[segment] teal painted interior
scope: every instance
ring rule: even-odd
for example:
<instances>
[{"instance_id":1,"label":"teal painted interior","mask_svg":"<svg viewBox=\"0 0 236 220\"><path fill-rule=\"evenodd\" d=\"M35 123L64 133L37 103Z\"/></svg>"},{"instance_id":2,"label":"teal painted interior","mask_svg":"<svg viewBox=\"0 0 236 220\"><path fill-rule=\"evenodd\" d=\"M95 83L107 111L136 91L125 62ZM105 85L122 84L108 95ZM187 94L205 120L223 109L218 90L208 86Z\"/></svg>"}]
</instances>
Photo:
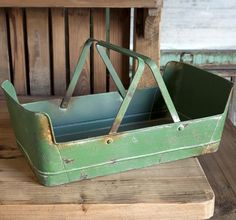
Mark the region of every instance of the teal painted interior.
<instances>
[{"instance_id":1,"label":"teal painted interior","mask_svg":"<svg viewBox=\"0 0 236 220\"><path fill-rule=\"evenodd\" d=\"M118 92L112 92L99 94L77 97L71 99L67 109L63 109L59 107L61 100L43 101L23 105L27 110L38 112L44 112L48 114L51 120L57 142L64 142L84 139L86 138L107 135L114 121L123 99ZM215 75L189 65L180 63L172 62L167 65L164 73L163 78L178 113L182 121L200 118L221 114L224 112L230 91L232 87L232 83ZM159 88L147 88L145 89L137 89L119 128L119 132L159 125L173 122L168 111L161 94Z\"/></svg>"}]
</instances>

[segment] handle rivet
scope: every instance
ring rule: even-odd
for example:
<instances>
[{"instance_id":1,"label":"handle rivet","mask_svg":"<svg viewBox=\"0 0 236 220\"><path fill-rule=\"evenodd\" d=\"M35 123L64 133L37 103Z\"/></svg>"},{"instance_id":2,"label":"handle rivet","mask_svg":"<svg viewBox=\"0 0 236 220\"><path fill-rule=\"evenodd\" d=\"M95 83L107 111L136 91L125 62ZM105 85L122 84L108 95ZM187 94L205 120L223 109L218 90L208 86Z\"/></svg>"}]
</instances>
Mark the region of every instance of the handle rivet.
<instances>
[{"instance_id":1,"label":"handle rivet","mask_svg":"<svg viewBox=\"0 0 236 220\"><path fill-rule=\"evenodd\" d=\"M110 144L114 141L113 140L112 138L108 138L107 140L106 138L106 144Z\"/></svg>"},{"instance_id":2,"label":"handle rivet","mask_svg":"<svg viewBox=\"0 0 236 220\"><path fill-rule=\"evenodd\" d=\"M180 124L177 129L179 131L183 131L184 129L184 125L182 124Z\"/></svg>"}]
</instances>

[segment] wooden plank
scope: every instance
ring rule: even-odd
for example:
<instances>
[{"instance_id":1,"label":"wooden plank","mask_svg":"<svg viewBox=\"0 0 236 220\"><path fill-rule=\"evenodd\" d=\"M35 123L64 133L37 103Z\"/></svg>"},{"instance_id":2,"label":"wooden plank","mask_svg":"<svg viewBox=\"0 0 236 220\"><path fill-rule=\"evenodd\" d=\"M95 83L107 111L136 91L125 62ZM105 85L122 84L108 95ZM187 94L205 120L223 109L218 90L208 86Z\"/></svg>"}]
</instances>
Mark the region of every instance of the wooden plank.
<instances>
[{"instance_id":1,"label":"wooden plank","mask_svg":"<svg viewBox=\"0 0 236 220\"><path fill-rule=\"evenodd\" d=\"M96 0L85 0L87 1L81 0L43 0L39 1L25 0L1 0L0 3L0 7L73 7L84 8L82 7L89 8L93 7L95 8L99 8L99 7L103 8L107 7L112 8L128 8L132 7L139 8L143 7L154 8L158 6L160 0L128 0L130 1L124 0L119 0L121 1L113 0L98 1Z\"/></svg>"},{"instance_id":2,"label":"wooden plank","mask_svg":"<svg viewBox=\"0 0 236 220\"><path fill-rule=\"evenodd\" d=\"M198 206L193 204L194 205L183 204L182 207L178 207L174 204L165 204L161 205L151 204L118 204L114 205L106 204L90 204L86 205L82 204L74 204L66 205L60 204L62 205L35 205L31 206L27 205L2 205L1 212L2 220L11 220L17 217L18 220L31 220L32 218L36 220L40 220L49 219L53 220L62 219L77 220L78 218L82 220L90 219L97 220L107 220L111 219L116 220L124 219L129 220L133 219L138 220L147 219L154 220L159 219L166 220L173 219L177 220L186 219L205 219L209 217L208 211L207 209L205 214L200 212L207 206L203 204ZM172 218L166 217L168 212L168 215L174 217Z\"/></svg>"},{"instance_id":3,"label":"wooden plank","mask_svg":"<svg viewBox=\"0 0 236 220\"><path fill-rule=\"evenodd\" d=\"M72 77L81 52L84 44L86 40L90 37L90 10L88 9L68 9L69 34L69 46L70 68L70 77ZM90 92L90 54L87 55L86 61L79 80L74 94L81 95L89 94Z\"/></svg>"},{"instance_id":4,"label":"wooden plank","mask_svg":"<svg viewBox=\"0 0 236 220\"><path fill-rule=\"evenodd\" d=\"M10 79L10 70L9 61L8 46L7 32L6 17L5 10L0 8L0 46L0 83L1 83L5 80ZM1 96L3 93L1 89L0 94Z\"/></svg>"},{"instance_id":5,"label":"wooden plank","mask_svg":"<svg viewBox=\"0 0 236 220\"><path fill-rule=\"evenodd\" d=\"M130 26L130 9L111 9L110 14L110 43L118 45L122 47L129 48ZM113 51L110 51L110 58L114 67L116 71L120 77L122 82L126 88L128 87L129 83L129 58L118 53ZM111 91L117 90L115 85L114 82L110 76L110 80L109 89Z\"/></svg>"},{"instance_id":6,"label":"wooden plank","mask_svg":"<svg viewBox=\"0 0 236 220\"><path fill-rule=\"evenodd\" d=\"M225 125L225 130L229 132L225 133L223 138L223 142L225 145L225 147L222 143L222 146L217 153L218 154L214 154L214 157L217 162L222 170L224 174L224 175L232 188L236 196L236 182L235 167L236 149L235 145L236 137L236 127L234 127L232 123L227 123L226 127ZM236 211L236 206L235 209Z\"/></svg>"},{"instance_id":7,"label":"wooden plank","mask_svg":"<svg viewBox=\"0 0 236 220\"><path fill-rule=\"evenodd\" d=\"M50 72L49 49L49 44L48 21L48 9L30 9L26 9L27 31L28 42L29 64L30 91L30 95L47 95L51 94L50 77Z\"/></svg>"},{"instance_id":8,"label":"wooden plank","mask_svg":"<svg viewBox=\"0 0 236 220\"><path fill-rule=\"evenodd\" d=\"M223 134L222 141L219 150L215 154L204 155L200 157L200 162L215 193L216 199L216 206L214 215L213 220L220 219L236 219L236 187L235 168L235 164L236 152L235 145L236 129L229 120L226 124Z\"/></svg>"},{"instance_id":9,"label":"wooden plank","mask_svg":"<svg viewBox=\"0 0 236 220\"><path fill-rule=\"evenodd\" d=\"M236 203L236 198L234 193L229 183L225 177L222 171L212 155L208 155L201 157L200 160L202 166L207 176L208 181L209 181L214 191L216 197L215 202L216 202L215 206L214 219L220 217L218 218L223 218L223 216L230 214L228 213L232 213L235 211Z\"/></svg>"},{"instance_id":10,"label":"wooden plank","mask_svg":"<svg viewBox=\"0 0 236 220\"><path fill-rule=\"evenodd\" d=\"M18 8L14 8L9 10L9 17L10 31L11 51L12 59L13 79L14 85L16 90L18 94L25 95L27 94L27 88L26 71L25 50L24 30L23 27L23 13L22 9Z\"/></svg>"},{"instance_id":11,"label":"wooden plank","mask_svg":"<svg viewBox=\"0 0 236 220\"><path fill-rule=\"evenodd\" d=\"M93 47L94 54L93 61L93 83L94 83L93 87L94 93L98 93L105 92L106 90L106 68L95 47ZM93 37L98 40L106 40L106 36L105 17L105 9L94 9L92 10L93 24Z\"/></svg>"},{"instance_id":12,"label":"wooden plank","mask_svg":"<svg viewBox=\"0 0 236 220\"><path fill-rule=\"evenodd\" d=\"M134 44L135 50L136 51L151 58L153 60L160 66L160 45L159 32L161 13L161 7L158 9L138 9L137 11L136 22L136 36ZM149 87L156 86L156 82L153 76L148 68L146 67L144 71L143 75L139 84L139 87Z\"/></svg>"},{"instance_id":13,"label":"wooden plank","mask_svg":"<svg viewBox=\"0 0 236 220\"><path fill-rule=\"evenodd\" d=\"M5 220L10 219L56 219L60 218L64 219L92 219L96 220L117 219L202 219L208 218L212 215L214 207L214 194L197 159L193 158L146 168L103 177L96 178L91 180L86 180L56 187L45 187L38 184L24 157L16 150L16 146L6 106L5 101L0 100L0 119L5 122L0 124L0 132L4 138L1 142L0 161L0 165L1 169L0 174L0 207L1 219Z\"/></svg>"},{"instance_id":14,"label":"wooden plank","mask_svg":"<svg viewBox=\"0 0 236 220\"><path fill-rule=\"evenodd\" d=\"M54 93L56 95L64 95L66 90L66 51L65 30L65 11L64 9L56 8L52 8L51 11L52 32L53 54L53 73Z\"/></svg>"}]
</instances>

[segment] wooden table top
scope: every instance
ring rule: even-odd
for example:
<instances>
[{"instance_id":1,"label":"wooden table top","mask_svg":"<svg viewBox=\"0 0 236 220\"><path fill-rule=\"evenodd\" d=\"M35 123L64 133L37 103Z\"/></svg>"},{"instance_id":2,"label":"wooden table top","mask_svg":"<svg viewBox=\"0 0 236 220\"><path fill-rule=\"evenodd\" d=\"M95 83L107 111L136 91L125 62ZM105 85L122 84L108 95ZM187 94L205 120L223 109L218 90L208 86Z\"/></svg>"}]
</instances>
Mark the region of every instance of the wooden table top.
<instances>
[{"instance_id":1,"label":"wooden table top","mask_svg":"<svg viewBox=\"0 0 236 220\"><path fill-rule=\"evenodd\" d=\"M193 158L163 164L146 168L103 177L96 178L91 180L86 180L56 187L45 187L39 184L22 154L16 147L15 141L6 106L4 101L0 99L0 220L15 219L48 219L52 220L57 219L99 219L103 220L110 219L114 220L123 219L204 219L213 216L215 196L197 159Z\"/></svg>"}]
</instances>

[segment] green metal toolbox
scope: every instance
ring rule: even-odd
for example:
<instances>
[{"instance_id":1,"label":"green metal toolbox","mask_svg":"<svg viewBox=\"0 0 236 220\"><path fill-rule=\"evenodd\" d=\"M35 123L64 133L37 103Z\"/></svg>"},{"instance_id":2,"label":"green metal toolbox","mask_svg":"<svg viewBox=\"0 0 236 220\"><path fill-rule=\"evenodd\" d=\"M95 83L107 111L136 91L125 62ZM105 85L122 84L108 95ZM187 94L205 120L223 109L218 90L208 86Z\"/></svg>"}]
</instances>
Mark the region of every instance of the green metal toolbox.
<instances>
[{"instance_id":1,"label":"green metal toolbox","mask_svg":"<svg viewBox=\"0 0 236 220\"><path fill-rule=\"evenodd\" d=\"M123 48L101 41L89 39L85 44L66 94L63 100L57 99L20 104L13 86L8 80L2 83L17 143L20 148L24 153L40 183L47 186L57 185L85 179L144 167L152 165L199 155L216 151L219 145L226 117L233 85L232 83L216 75L181 62L171 62L167 63L162 77L158 67L150 58ZM82 71L88 51L93 43L117 86L118 91L77 97L72 97L73 92ZM136 72L128 90L125 89L114 68L106 52L107 48L134 58L138 63ZM137 87L142 75L145 65L149 67L157 83L157 87L141 89Z\"/></svg>"}]
</instances>

